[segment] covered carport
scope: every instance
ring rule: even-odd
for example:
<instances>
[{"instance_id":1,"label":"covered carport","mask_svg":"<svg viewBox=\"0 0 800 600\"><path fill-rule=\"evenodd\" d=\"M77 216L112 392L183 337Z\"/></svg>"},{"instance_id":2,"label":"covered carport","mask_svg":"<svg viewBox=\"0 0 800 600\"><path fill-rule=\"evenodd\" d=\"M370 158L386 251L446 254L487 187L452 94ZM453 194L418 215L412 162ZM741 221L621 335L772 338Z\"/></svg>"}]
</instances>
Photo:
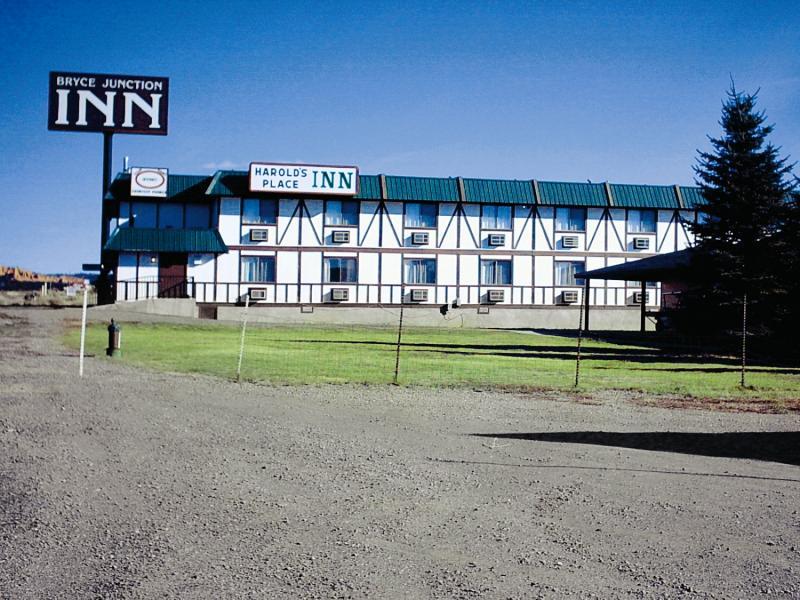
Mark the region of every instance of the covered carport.
<instances>
[{"instance_id":1,"label":"covered carport","mask_svg":"<svg viewBox=\"0 0 800 600\"><path fill-rule=\"evenodd\" d=\"M646 316L647 282L652 281L675 283L683 283L691 281L693 273L692 269L695 252L692 248L628 262L590 271L576 273L576 279L583 279L585 287L583 298L585 315L584 330L589 332L590 324L590 305L589 301L591 280L595 279L629 281L640 281L642 297L641 306L640 331L645 332Z\"/></svg>"}]
</instances>

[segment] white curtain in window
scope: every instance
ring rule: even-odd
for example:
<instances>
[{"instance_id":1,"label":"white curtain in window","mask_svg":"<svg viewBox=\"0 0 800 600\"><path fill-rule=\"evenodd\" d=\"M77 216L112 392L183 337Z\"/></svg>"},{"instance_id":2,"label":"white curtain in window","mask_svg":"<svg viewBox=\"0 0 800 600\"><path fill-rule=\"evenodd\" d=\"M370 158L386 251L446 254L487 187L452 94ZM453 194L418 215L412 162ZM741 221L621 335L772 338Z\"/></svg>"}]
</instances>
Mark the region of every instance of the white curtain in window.
<instances>
[{"instance_id":1,"label":"white curtain in window","mask_svg":"<svg viewBox=\"0 0 800 600\"><path fill-rule=\"evenodd\" d=\"M481 263L481 282L485 285L511 285L511 261L503 260L483 260Z\"/></svg>"},{"instance_id":2,"label":"white curtain in window","mask_svg":"<svg viewBox=\"0 0 800 600\"><path fill-rule=\"evenodd\" d=\"M430 284L432 285L436 283L436 263L435 259L407 259L405 262L406 271L405 272L405 282L411 284Z\"/></svg>"}]
</instances>

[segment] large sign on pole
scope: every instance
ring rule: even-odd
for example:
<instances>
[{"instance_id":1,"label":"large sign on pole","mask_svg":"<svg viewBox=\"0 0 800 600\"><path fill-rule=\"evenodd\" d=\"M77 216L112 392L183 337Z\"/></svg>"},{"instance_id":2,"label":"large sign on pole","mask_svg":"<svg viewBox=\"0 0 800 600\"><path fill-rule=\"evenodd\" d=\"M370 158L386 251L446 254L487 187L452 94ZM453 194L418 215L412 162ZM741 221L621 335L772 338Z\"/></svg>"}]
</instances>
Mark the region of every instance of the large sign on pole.
<instances>
[{"instance_id":1,"label":"large sign on pole","mask_svg":"<svg viewBox=\"0 0 800 600\"><path fill-rule=\"evenodd\" d=\"M64 72L50 72L48 119L48 130L167 135L169 79L164 77L98 74Z\"/></svg>"},{"instance_id":2,"label":"large sign on pole","mask_svg":"<svg viewBox=\"0 0 800 600\"><path fill-rule=\"evenodd\" d=\"M269 163L254 163L250 163L249 176L249 189L253 192L270 192L296 194L330 195L353 196L358 193L358 168L353 166L333 166Z\"/></svg>"}]
</instances>

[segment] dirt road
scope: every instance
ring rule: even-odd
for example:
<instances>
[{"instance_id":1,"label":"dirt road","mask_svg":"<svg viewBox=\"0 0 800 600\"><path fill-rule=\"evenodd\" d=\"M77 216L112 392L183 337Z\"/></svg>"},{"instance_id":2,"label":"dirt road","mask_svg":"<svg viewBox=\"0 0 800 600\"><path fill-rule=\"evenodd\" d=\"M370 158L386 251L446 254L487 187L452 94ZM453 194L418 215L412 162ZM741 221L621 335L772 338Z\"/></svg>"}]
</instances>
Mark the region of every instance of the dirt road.
<instances>
[{"instance_id":1,"label":"dirt road","mask_svg":"<svg viewBox=\"0 0 800 600\"><path fill-rule=\"evenodd\" d=\"M606 394L582 403L572 399L475 391L353 386L287 387L239 385L210 378L154 373L98 358L88 359L84 379L77 378L77 357L56 342L61 320L75 312L0 309L0 598L705 598L800 597L800 416L722 413L637 407L620 394Z\"/></svg>"}]
</instances>

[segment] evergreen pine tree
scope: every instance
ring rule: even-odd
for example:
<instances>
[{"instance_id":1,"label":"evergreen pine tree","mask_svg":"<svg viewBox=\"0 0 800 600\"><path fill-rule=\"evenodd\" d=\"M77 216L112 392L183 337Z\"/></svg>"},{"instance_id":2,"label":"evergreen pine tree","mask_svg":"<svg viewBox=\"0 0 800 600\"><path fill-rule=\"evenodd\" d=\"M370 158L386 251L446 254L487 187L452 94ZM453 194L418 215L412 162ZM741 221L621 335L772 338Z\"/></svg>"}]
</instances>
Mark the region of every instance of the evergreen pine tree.
<instances>
[{"instance_id":1,"label":"evergreen pine tree","mask_svg":"<svg viewBox=\"0 0 800 600\"><path fill-rule=\"evenodd\" d=\"M774 127L766 122L764 113L756 110L757 95L738 92L732 84L723 106L720 124L724 132L721 138L708 137L714 150L700 153L695 171L698 184L707 203L693 229L697 239L697 263L703 284L686 295L686 307L693 324L707 332L731 331L740 328L742 300L746 293L748 301L749 330L767 335L793 323L792 313L797 302L791 293L798 286L789 277L797 265L797 203L792 201L798 182L791 174L792 166L767 139Z\"/></svg>"}]
</instances>

